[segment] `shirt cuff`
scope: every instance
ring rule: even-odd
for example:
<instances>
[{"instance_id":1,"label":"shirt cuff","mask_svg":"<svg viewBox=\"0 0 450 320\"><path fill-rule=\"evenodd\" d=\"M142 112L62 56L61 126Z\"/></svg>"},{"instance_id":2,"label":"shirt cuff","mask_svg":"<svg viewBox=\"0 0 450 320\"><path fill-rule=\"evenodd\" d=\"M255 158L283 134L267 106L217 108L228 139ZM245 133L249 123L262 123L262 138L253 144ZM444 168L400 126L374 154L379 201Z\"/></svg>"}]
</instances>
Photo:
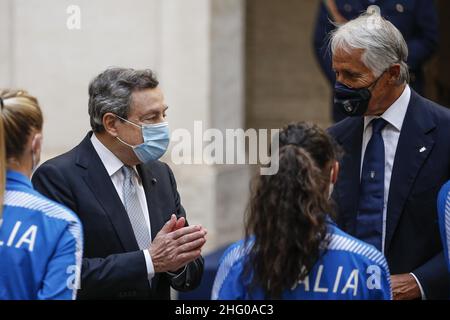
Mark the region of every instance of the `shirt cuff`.
<instances>
[{"instance_id":1,"label":"shirt cuff","mask_svg":"<svg viewBox=\"0 0 450 320\"><path fill-rule=\"evenodd\" d=\"M421 296L422 300L426 300L426 296L422 286L420 282L416 276L415 277L414 273L410 273L413 277L417 283L419 287L421 294Z\"/></svg>"},{"instance_id":2,"label":"shirt cuff","mask_svg":"<svg viewBox=\"0 0 450 320\"><path fill-rule=\"evenodd\" d=\"M150 254L148 250L143 250L144 255L146 264L147 272L148 276L148 280L152 280L155 274L154 268Z\"/></svg>"}]
</instances>

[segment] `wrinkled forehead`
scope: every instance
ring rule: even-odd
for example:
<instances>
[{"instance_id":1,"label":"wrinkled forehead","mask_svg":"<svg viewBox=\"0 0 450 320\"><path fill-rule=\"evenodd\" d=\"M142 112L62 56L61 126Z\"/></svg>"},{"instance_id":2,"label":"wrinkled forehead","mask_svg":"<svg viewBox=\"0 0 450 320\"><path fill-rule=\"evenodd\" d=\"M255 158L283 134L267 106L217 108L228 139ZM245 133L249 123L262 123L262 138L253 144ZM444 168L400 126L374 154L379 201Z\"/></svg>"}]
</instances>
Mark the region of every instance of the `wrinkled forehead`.
<instances>
[{"instance_id":1,"label":"wrinkled forehead","mask_svg":"<svg viewBox=\"0 0 450 320\"><path fill-rule=\"evenodd\" d=\"M364 73L368 72L371 73L371 70L364 64L363 60L363 56L365 52L365 49L341 48L337 48L333 53L332 60L332 64L333 70L337 71L341 71L343 70L355 72Z\"/></svg>"}]
</instances>

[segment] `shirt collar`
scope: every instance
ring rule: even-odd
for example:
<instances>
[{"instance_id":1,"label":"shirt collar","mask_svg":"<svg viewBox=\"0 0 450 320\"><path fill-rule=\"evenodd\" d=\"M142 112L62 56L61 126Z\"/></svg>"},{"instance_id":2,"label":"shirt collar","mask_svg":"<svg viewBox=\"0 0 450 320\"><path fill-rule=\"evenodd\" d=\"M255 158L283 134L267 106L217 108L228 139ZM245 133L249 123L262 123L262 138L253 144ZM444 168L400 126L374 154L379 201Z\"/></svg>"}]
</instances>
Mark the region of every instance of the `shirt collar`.
<instances>
[{"instance_id":1,"label":"shirt collar","mask_svg":"<svg viewBox=\"0 0 450 320\"><path fill-rule=\"evenodd\" d=\"M8 169L6 173L6 176L7 182L11 182L16 183L23 185L32 189L33 188L32 185L31 181L28 177L21 173L20 172Z\"/></svg>"},{"instance_id":2,"label":"shirt collar","mask_svg":"<svg viewBox=\"0 0 450 320\"><path fill-rule=\"evenodd\" d=\"M409 86L410 85L406 85L400 97L380 116L385 120L397 130L400 131L402 127L409 103L411 95L411 90ZM364 116L364 131L373 119L378 118L378 116Z\"/></svg>"},{"instance_id":3,"label":"shirt collar","mask_svg":"<svg viewBox=\"0 0 450 320\"><path fill-rule=\"evenodd\" d=\"M91 137L91 142L93 146L100 158L102 162L110 177L112 176L124 166L123 162L112 153L96 136L94 132Z\"/></svg>"}]
</instances>

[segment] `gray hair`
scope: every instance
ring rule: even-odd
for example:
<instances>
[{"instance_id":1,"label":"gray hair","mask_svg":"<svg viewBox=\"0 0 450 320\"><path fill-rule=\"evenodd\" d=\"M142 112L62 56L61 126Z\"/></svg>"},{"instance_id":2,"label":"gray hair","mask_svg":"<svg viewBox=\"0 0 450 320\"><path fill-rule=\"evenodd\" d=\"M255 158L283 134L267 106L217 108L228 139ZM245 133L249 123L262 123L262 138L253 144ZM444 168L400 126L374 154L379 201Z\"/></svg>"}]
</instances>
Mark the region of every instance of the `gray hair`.
<instances>
[{"instance_id":1,"label":"gray hair","mask_svg":"<svg viewBox=\"0 0 450 320\"><path fill-rule=\"evenodd\" d=\"M103 121L103 116L107 113L113 113L127 120L130 106L132 102L131 96L134 91L151 88L156 88L159 84L154 73L150 69L140 70L136 70L129 68L109 68L100 74L91 81L89 85L89 112L91 128L95 132L101 132L104 130Z\"/></svg>"},{"instance_id":2,"label":"gray hair","mask_svg":"<svg viewBox=\"0 0 450 320\"><path fill-rule=\"evenodd\" d=\"M339 49L344 49L347 53L351 49L365 49L362 57L362 61L373 73L375 77L379 76L393 64L400 64L400 72L398 84L402 84L409 81L409 73L408 66L406 62L408 57L408 47L401 33L392 23L381 17L378 11L372 9L361 15L357 18L346 23L336 28L331 35L331 49L332 53Z\"/></svg>"}]
</instances>

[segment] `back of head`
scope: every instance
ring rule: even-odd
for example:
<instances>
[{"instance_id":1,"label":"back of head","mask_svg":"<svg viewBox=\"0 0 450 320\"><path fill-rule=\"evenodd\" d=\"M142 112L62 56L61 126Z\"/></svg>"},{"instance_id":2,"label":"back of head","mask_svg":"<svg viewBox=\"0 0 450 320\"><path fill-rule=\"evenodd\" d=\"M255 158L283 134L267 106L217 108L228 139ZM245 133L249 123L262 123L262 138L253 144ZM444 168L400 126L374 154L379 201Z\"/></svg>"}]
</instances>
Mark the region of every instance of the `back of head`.
<instances>
[{"instance_id":1,"label":"back of head","mask_svg":"<svg viewBox=\"0 0 450 320\"><path fill-rule=\"evenodd\" d=\"M13 90L7 89L5 90L0 90L0 108L1 106L0 117L0 195L2 203L4 195L6 170L8 161L14 161L21 158L23 154L29 137L33 129L41 132L43 123L43 117L37 99L23 90Z\"/></svg>"},{"instance_id":2,"label":"back of head","mask_svg":"<svg viewBox=\"0 0 450 320\"><path fill-rule=\"evenodd\" d=\"M309 272L317 260L327 232L326 221L326 216L332 212L328 194L331 168L337 156L337 150L331 138L321 129L315 125L303 122L289 125L280 132L279 141L279 172L274 175L258 176L253 187L250 205L246 218L246 239L254 235L254 242L247 260L245 269L244 276L253 275L249 288L250 291L260 285L270 298L279 298L284 290L291 287L298 281L303 279Z\"/></svg>"}]
</instances>

